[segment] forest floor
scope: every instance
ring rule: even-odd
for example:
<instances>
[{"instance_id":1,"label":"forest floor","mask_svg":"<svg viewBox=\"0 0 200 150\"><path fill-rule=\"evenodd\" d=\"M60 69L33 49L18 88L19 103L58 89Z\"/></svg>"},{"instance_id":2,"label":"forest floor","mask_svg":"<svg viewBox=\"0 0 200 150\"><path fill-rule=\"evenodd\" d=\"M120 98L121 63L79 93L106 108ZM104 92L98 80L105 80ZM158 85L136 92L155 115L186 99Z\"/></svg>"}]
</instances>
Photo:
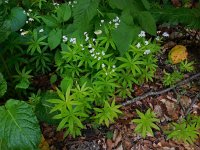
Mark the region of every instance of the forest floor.
<instances>
[{"instance_id":1,"label":"forest floor","mask_svg":"<svg viewBox=\"0 0 200 150\"><path fill-rule=\"evenodd\" d=\"M56 126L49 125L45 123L40 123L44 138L41 146L43 150L104 150L154 150L200 150L200 137L193 145L182 142L178 142L173 140L168 140L164 131L169 128L170 123L176 122L182 118L184 118L190 113L199 116L200 114L200 96L198 95L200 92L200 81L199 83L200 76L192 79L183 84L178 84L171 89L154 95L155 96L148 95L144 98L131 103L132 104L126 104L127 100L123 100L119 98L116 100L118 104L125 104L121 109L123 113L114 124L110 125L109 128L101 126L95 129L91 127L91 123L86 125L87 129L84 130L82 136L76 138L68 137L64 139L63 138L64 131L56 131ZM162 91L167 88L163 86L161 78L163 75L163 69L170 71L171 66L164 63L167 59L169 50L174 46L178 44L186 46L189 54L187 59L195 61L196 73L186 74L184 75L184 79L191 78L192 75L197 74L200 70L200 51L199 36L191 31L187 31L190 33L179 34L179 30L183 33L182 29L172 28L166 28L160 27L160 30L167 31L171 36L162 43L161 54L157 57L159 58L158 65L159 65L155 77L154 82L146 83L141 86L133 86L134 90L134 97L138 97L152 91ZM161 122L156 124L162 129L159 131L154 131L154 136L148 136L144 138L134 132L136 125L131 122L132 118L137 118L137 114L135 110L138 109L144 113L148 108L152 109Z\"/></svg>"}]
</instances>

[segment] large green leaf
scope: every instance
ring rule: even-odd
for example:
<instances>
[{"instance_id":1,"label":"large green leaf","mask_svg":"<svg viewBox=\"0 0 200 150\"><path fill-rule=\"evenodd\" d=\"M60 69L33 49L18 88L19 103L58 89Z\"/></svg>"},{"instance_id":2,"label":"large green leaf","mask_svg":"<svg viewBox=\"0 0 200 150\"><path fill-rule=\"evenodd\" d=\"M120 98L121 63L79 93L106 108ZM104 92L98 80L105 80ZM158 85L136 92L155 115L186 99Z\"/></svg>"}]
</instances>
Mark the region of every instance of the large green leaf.
<instances>
[{"instance_id":1,"label":"large green leaf","mask_svg":"<svg viewBox=\"0 0 200 150\"><path fill-rule=\"evenodd\" d=\"M23 27L24 26L27 19L27 18L26 14L25 14L23 9L20 7L15 7L11 9L11 13L8 20L10 20L11 24L11 29L12 31L16 31Z\"/></svg>"},{"instance_id":2,"label":"large green leaf","mask_svg":"<svg viewBox=\"0 0 200 150\"><path fill-rule=\"evenodd\" d=\"M53 27L54 28L59 26L59 22L57 20L55 16L43 16L42 19L45 24L50 27Z\"/></svg>"},{"instance_id":3,"label":"large green leaf","mask_svg":"<svg viewBox=\"0 0 200 150\"><path fill-rule=\"evenodd\" d=\"M36 150L40 142L41 137L41 133L38 121L32 110L32 107L30 106L26 103L25 102L12 99L11 99L6 102L5 106L1 106L0 109L0 138L0 149L2 146L7 146L9 150Z\"/></svg>"},{"instance_id":4,"label":"large green leaf","mask_svg":"<svg viewBox=\"0 0 200 150\"><path fill-rule=\"evenodd\" d=\"M48 42L50 49L54 49L60 44L62 36L62 30L60 29L53 29L49 34L48 38Z\"/></svg>"},{"instance_id":5,"label":"large green leaf","mask_svg":"<svg viewBox=\"0 0 200 150\"><path fill-rule=\"evenodd\" d=\"M116 45L118 50L119 50L121 56L125 55L124 54L129 48L134 38L136 38L137 35L139 31L139 27L135 26L131 25L133 26L128 25L123 22L121 22L118 28L112 32L112 37Z\"/></svg>"},{"instance_id":6,"label":"large green leaf","mask_svg":"<svg viewBox=\"0 0 200 150\"><path fill-rule=\"evenodd\" d=\"M148 33L152 35L156 35L156 24L155 20L151 14L147 11L143 11L141 12L140 12L137 18L138 18L138 21L140 25L142 28L143 29Z\"/></svg>"},{"instance_id":7,"label":"large green leaf","mask_svg":"<svg viewBox=\"0 0 200 150\"><path fill-rule=\"evenodd\" d=\"M71 16L71 9L69 5L67 4L62 4L57 10L57 17L59 21L60 22L64 22L68 20Z\"/></svg>"},{"instance_id":8,"label":"large green leaf","mask_svg":"<svg viewBox=\"0 0 200 150\"><path fill-rule=\"evenodd\" d=\"M135 7L133 5L133 0L110 0L108 1L110 6L113 8L117 8L122 10L127 9L133 7L131 8Z\"/></svg>"}]
</instances>

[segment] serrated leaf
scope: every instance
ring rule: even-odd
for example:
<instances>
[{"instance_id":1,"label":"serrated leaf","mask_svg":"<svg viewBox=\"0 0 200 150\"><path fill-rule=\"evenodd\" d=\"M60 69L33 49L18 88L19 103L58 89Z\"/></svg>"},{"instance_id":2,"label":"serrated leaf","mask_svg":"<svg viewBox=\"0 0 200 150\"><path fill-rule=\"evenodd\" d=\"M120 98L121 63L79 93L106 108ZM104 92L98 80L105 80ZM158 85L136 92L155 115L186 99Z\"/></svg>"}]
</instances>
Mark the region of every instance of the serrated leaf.
<instances>
[{"instance_id":1,"label":"serrated leaf","mask_svg":"<svg viewBox=\"0 0 200 150\"><path fill-rule=\"evenodd\" d=\"M50 27L54 28L58 27L59 24L55 17L51 16L43 16L42 19L45 24Z\"/></svg>"},{"instance_id":2,"label":"serrated leaf","mask_svg":"<svg viewBox=\"0 0 200 150\"><path fill-rule=\"evenodd\" d=\"M22 101L11 99L6 102L5 106L1 106L0 109L0 121L1 119L0 126L0 139L4 141L6 146L10 149L14 150L23 149L36 150L40 142L41 137L41 133L38 121L32 110L32 107L30 106L26 103Z\"/></svg>"},{"instance_id":3,"label":"serrated leaf","mask_svg":"<svg viewBox=\"0 0 200 150\"><path fill-rule=\"evenodd\" d=\"M139 23L142 28L143 29L148 33L152 35L156 35L156 24L155 20L151 14L147 11L142 11L142 13L141 11L137 17Z\"/></svg>"},{"instance_id":4,"label":"serrated leaf","mask_svg":"<svg viewBox=\"0 0 200 150\"><path fill-rule=\"evenodd\" d=\"M8 20L10 20L11 25L11 29L12 31L16 31L23 27L24 26L27 19L27 17L25 13L24 15L24 10L20 7L15 7L11 9L11 13Z\"/></svg>"},{"instance_id":5,"label":"serrated leaf","mask_svg":"<svg viewBox=\"0 0 200 150\"><path fill-rule=\"evenodd\" d=\"M48 43L51 50L54 49L60 44L62 36L62 30L60 29L53 29L49 34L48 39Z\"/></svg>"}]
</instances>

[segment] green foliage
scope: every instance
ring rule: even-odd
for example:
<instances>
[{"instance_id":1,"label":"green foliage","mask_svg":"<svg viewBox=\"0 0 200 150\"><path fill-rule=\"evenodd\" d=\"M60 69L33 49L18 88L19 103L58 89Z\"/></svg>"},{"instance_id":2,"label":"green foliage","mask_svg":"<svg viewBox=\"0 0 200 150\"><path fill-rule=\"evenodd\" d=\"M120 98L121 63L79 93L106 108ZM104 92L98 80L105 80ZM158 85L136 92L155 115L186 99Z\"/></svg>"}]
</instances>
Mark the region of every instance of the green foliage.
<instances>
[{"instance_id":1,"label":"green foliage","mask_svg":"<svg viewBox=\"0 0 200 150\"><path fill-rule=\"evenodd\" d=\"M50 48L50 49L54 49L60 44L62 36L62 30L60 29L54 29L49 33L48 40L48 44Z\"/></svg>"},{"instance_id":2,"label":"green foliage","mask_svg":"<svg viewBox=\"0 0 200 150\"><path fill-rule=\"evenodd\" d=\"M178 82L179 81L183 79L183 74L181 72L175 71L172 73L170 73L164 72L163 83L165 86L171 86Z\"/></svg>"},{"instance_id":3,"label":"green foliage","mask_svg":"<svg viewBox=\"0 0 200 150\"><path fill-rule=\"evenodd\" d=\"M96 114L97 115L93 117L96 119L99 124L105 124L107 127L111 124L109 123L113 123L114 122L114 118L118 118L118 115L123 113L118 109L122 106L118 105L115 105L115 101L113 100L111 104L111 105L106 101L105 100L104 107L102 108L94 108L94 110Z\"/></svg>"},{"instance_id":4,"label":"green foliage","mask_svg":"<svg viewBox=\"0 0 200 150\"><path fill-rule=\"evenodd\" d=\"M142 135L142 137L144 137L145 138L148 134L153 135L154 135L152 129L160 130L158 126L154 123L159 122L159 119L157 119L154 113L154 112L149 109L148 109L146 113L145 114L141 112L138 110L136 110L138 115L139 115L140 119L133 119L132 122L137 124L136 129L135 127L135 132L136 132Z\"/></svg>"},{"instance_id":5,"label":"green foliage","mask_svg":"<svg viewBox=\"0 0 200 150\"><path fill-rule=\"evenodd\" d=\"M190 122L188 122L185 120L181 121L183 122L177 123L172 123L172 129L170 131L166 131L167 135L168 135L168 139L174 139L172 140L182 141L186 143L192 144L197 140L199 132L198 133L199 125L198 127L194 120Z\"/></svg>"},{"instance_id":6,"label":"green foliage","mask_svg":"<svg viewBox=\"0 0 200 150\"><path fill-rule=\"evenodd\" d=\"M200 27L200 9L196 8L191 9L189 8L179 8L167 7L165 8L159 8L151 9L151 11L153 15L156 19L157 22L164 22L172 24L170 25L175 25L179 23L188 27L193 28L199 29ZM186 12L188 13L185 13Z\"/></svg>"},{"instance_id":7,"label":"green foliage","mask_svg":"<svg viewBox=\"0 0 200 150\"><path fill-rule=\"evenodd\" d=\"M186 60L187 61L182 61L180 64L180 71L183 72L190 72L194 71L194 65L193 67L194 63L193 61L189 62Z\"/></svg>"},{"instance_id":8,"label":"green foliage","mask_svg":"<svg viewBox=\"0 0 200 150\"><path fill-rule=\"evenodd\" d=\"M1 97L6 93L7 89L7 83L2 74L1 72L0 74L0 97Z\"/></svg>"},{"instance_id":9,"label":"green foliage","mask_svg":"<svg viewBox=\"0 0 200 150\"><path fill-rule=\"evenodd\" d=\"M32 77L32 76L28 74L30 74L32 70L30 70L26 71L26 68L23 68L22 71L20 71L18 66L16 66L16 70L18 74L19 75L12 76L14 77L16 82L17 82L17 85L14 87L21 89L27 89L29 87L30 83L30 81L29 81Z\"/></svg>"},{"instance_id":10,"label":"green foliage","mask_svg":"<svg viewBox=\"0 0 200 150\"><path fill-rule=\"evenodd\" d=\"M1 112L0 119L1 119L0 126L1 126L0 131L0 147L2 148L15 150L24 149L37 149L40 142L41 137L41 133L39 125L35 115L34 114L31 107L27 104L25 102L12 99L11 99L6 102L5 106L1 106L0 109L0 114Z\"/></svg>"}]
</instances>

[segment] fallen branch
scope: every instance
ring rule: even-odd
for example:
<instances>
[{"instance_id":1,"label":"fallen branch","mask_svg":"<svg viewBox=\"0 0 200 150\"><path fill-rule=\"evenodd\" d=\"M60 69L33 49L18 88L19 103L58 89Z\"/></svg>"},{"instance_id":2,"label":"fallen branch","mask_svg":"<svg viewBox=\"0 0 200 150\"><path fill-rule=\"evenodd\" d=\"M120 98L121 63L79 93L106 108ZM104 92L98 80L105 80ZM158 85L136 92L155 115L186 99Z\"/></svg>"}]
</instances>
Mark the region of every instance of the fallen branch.
<instances>
[{"instance_id":1,"label":"fallen branch","mask_svg":"<svg viewBox=\"0 0 200 150\"><path fill-rule=\"evenodd\" d=\"M155 92L151 91L146 93L142 95L127 101L122 103L121 105L124 106L126 106L135 102L143 99L147 97L152 96L159 95L167 92L177 87L187 83L191 81L192 80L196 79L196 78L200 77L200 73L198 73L194 75L180 82L179 82L173 86L162 90L160 91Z\"/></svg>"}]
</instances>

